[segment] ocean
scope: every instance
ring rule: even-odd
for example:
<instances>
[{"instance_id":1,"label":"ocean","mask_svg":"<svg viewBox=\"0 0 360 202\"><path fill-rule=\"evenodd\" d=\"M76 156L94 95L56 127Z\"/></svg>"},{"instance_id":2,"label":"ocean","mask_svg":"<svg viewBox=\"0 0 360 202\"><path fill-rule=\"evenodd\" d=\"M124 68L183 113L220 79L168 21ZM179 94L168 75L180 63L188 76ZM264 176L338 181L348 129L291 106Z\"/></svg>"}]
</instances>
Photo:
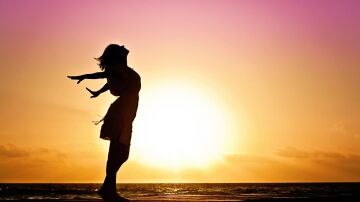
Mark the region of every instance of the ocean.
<instances>
[{"instance_id":1,"label":"ocean","mask_svg":"<svg viewBox=\"0 0 360 202\"><path fill-rule=\"evenodd\" d=\"M315 199L323 201L360 201L360 183L154 183L136 184L131 183L127 184L118 184L117 187L119 193L125 197L137 201L238 201L253 201L266 200L275 201L279 199L283 201L301 201L311 199ZM4 183L0 185L0 200L29 200L27 201L52 200L81 201L99 199L101 198L96 194L101 184L88 183L58 184L14 184Z\"/></svg>"}]
</instances>

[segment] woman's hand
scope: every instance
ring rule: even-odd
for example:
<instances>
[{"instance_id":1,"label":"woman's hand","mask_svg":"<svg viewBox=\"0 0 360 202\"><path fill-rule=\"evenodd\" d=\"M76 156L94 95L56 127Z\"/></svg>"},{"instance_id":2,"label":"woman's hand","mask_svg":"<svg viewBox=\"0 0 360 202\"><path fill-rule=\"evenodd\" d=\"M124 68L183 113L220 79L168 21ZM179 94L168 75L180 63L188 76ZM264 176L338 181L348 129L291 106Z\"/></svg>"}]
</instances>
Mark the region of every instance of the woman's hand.
<instances>
[{"instance_id":1,"label":"woman's hand","mask_svg":"<svg viewBox=\"0 0 360 202\"><path fill-rule=\"evenodd\" d=\"M82 75L78 76L66 76L69 78L73 80L78 80L77 83L78 84L86 78Z\"/></svg>"},{"instance_id":2,"label":"woman's hand","mask_svg":"<svg viewBox=\"0 0 360 202\"><path fill-rule=\"evenodd\" d=\"M90 98L95 98L100 95L100 92L96 91L93 91L88 88L85 89L90 92L92 95Z\"/></svg>"}]
</instances>

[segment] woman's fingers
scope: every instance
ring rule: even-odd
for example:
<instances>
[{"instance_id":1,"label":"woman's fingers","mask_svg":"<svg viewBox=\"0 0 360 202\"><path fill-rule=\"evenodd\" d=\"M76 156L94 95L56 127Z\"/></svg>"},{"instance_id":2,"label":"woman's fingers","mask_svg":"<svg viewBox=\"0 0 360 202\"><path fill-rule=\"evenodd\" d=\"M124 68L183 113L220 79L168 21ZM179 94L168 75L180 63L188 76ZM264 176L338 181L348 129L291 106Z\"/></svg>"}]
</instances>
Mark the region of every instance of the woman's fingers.
<instances>
[{"instance_id":1,"label":"woman's fingers","mask_svg":"<svg viewBox=\"0 0 360 202\"><path fill-rule=\"evenodd\" d=\"M92 95L90 98L95 98L96 97L94 92L88 88L85 89L90 92Z\"/></svg>"},{"instance_id":2,"label":"woman's fingers","mask_svg":"<svg viewBox=\"0 0 360 202\"><path fill-rule=\"evenodd\" d=\"M90 92L92 94L94 94L94 92L88 88L86 86L86 90Z\"/></svg>"},{"instance_id":3,"label":"woman's fingers","mask_svg":"<svg viewBox=\"0 0 360 202\"><path fill-rule=\"evenodd\" d=\"M78 85L84 78L79 77L81 76L66 76L69 78L73 80L78 80L77 83Z\"/></svg>"}]
</instances>

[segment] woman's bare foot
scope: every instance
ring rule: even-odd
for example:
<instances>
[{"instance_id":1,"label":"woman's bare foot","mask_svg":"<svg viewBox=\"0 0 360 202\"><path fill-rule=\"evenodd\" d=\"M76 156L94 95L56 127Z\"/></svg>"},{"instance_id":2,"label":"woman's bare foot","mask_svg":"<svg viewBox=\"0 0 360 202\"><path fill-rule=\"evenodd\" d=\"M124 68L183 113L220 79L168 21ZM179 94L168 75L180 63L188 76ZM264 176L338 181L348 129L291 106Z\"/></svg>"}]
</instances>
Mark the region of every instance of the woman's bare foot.
<instances>
[{"instance_id":1,"label":"woman's bare foot","mask_svg":"<svg viewBox=\"0 0 360 202\"><path fill-rule=\"evenodd\" d=\"M105 202L115 202L119 201L117 199L117 193L114 191L104 190L106 189L101 188L98 192L98 193Z\"/></svg>"},{"instance_id":2,"label":"woman's bare foot","mask_svg":"<svg viewBox=\"0 0 360 202\"><path fill-rule=\"evenodd\" d=\"M98 193L105 202L127 202L131 200L125 198L121 196L115 191L113 189L113 191L102 189L101 188L98 192Z\"/></svg>"},{"instance_id":3,"label":"woman's bare foot","mask_svg":"<svg viewBox=\"0 0 360 202\"><path fill-rule=\"evenodd\" d=\"M120 195L116 193L117 197L116 195L116 201L119 202L129 202L130 200L121 196Z\"/></svg>"}]
</instances>

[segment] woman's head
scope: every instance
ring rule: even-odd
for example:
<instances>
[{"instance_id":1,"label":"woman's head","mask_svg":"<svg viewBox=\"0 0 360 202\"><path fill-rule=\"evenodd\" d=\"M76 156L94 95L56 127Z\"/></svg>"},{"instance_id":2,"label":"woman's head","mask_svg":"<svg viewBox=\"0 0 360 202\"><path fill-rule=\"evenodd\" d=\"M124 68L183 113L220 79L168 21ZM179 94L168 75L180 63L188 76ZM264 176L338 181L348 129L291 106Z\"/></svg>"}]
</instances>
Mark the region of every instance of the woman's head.
<instances>
[{"instance_id":1,"label":"woman's head","mask_svg":"<svg viewBox=\"0 0 360 202\"><path fill-rule=\"evenodd\" d=\"M120 46L116 44L109 44L105 49L102 55L98 58L95 59L99 61L99 64L98 64L101 70L105 70L106 67L109 66L117 64L127 65L127 56L129 52L124 46Z\"/></svg>"}]
</instances>

